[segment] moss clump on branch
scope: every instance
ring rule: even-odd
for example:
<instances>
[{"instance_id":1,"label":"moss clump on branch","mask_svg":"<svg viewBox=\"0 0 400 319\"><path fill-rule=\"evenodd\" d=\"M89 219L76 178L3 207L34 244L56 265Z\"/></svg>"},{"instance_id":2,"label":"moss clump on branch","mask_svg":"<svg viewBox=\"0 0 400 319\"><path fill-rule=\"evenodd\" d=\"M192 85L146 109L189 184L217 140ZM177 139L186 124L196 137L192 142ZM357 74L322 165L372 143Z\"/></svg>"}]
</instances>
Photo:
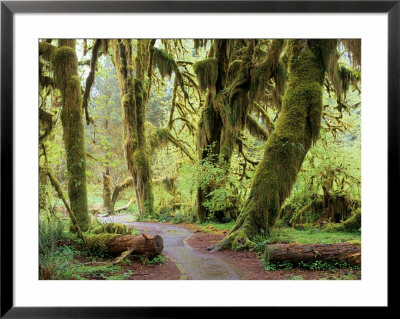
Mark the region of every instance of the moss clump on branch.
<instances>
[{"instance_id":1,"label":"moss clump on branch","mask_svg":"<svg viewBox=\"0 0 400 319\"><path fill-rule=\"evenodd\" d=\"M350 67L347 65L343 63L338 63L337 78L336 88L339 94L344 93L345 93L349 90L350 86L351 85L356 86L360 78L359 79L359 74Z\"/></svg>"},{"instance_id":2,"label":"moss clump on branch","mask_svg":"<svg viewBox=\"0 0 400 319\"><path fill-rule=\"evenodd\" d=\"M78 63L75 51L73 48L65 46L56 48L52 57L52 62L54 73L54 77L56 85L63 91L65 88L66 81L72 77L78 74Z\"/></svg>"},{"instance_id":3,"label":"moss clump on branch","mask_svg":"<svg viewBox=\"0 0 400 319\"><path fill-rule=\"evenodd\" d=\"M44 60L49 61L51 61L52 56L55 50L55 46L47 42L39 42L39 56L42 56Z\"/></svg>"},{"instance_id":4,"label":"moss clump on branch","mask_svg":"<svg viewBox=\"0 0 400 319\"><path fill-rule=\"evenodd\" d=\"M167 76L171 77L173 73L177 70L177 66L173 58L164 50L156 48L154 48L153 55L153 61L154 63L157 67L163 79L166 75Z\"/></svg>"},{"instance_id":5,"label":"moss clump on branch","mask_svg":"<svg viewBox=\"0 0 400 319\"><path fill-rule=\"evenodd\" d=\"M197 62L193 64L193 68L195 73L196 74L200 89L202 92L206 92L207 89L214 90L215 92L215 85L218 78L218 63L217 59L213 58L209 58L204 60Z\"/></svg>"},{"instance_id":6,"label":"moss clump on branch","mask_svg":"<svg viewBox=\"0 0 400 319\"><path fill-rule=\"evenodd\" d=\"M170 133L168 129L166 128L157 128L153 127L151 130L150 135L150 147L152 151L156 150L158 148L166 145L169 141L169 137Z\"/></svg>"}]
</instances>

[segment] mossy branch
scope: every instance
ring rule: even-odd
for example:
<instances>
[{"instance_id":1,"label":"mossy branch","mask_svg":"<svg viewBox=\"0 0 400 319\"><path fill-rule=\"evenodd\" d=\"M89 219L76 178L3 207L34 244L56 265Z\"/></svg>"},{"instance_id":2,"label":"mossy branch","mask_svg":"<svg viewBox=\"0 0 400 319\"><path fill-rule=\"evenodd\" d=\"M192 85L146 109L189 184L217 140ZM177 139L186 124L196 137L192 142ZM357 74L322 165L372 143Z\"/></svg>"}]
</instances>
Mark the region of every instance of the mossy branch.
<instances>
[{"instance_id":1,"label":"mossy branch","mask_svg":"<svg viewBox=\"0 0 400 319\"><path fill-rule=\"evenodd\" d=\"M209 58L199 61L193 64L193 68L195 73L196 74L200 89L202 92L206 92L207 89L209 89L215 93L215 85L218 78L218 62L216 58Z\"/></svg>"},{"instance_id":2,"label":"mossy branch","mask_svg":"<svg viewBox=\"0 0 400 319\"><path fill-rule=\"evenodd\" d=\"M243 140L238 137L236 137L236 143L238 146L239 153L242 155L246 162L247 162L253 165L254 166L258 165L259 162L251 159L247 156L243 148L244 144Z\"/></svg>"},{"instance_id":3,"label":"mossy branch","mask_svg":"<svg viewBox=\"0 0 400 319\"><path fill-rule=\"evenodd\" d=\"M95 75L98 57L99 56L99 52L102 42L102 40L98 39L96 39L92 50L92 54L90 64L90 72L86 80L86 84L85 89L83 96L82 108L84 109L85 113L86 121L87 125L95 123L94 122L93 118L90 117L88 111L88 102L90 94L90 91L95 79Z\"/></svg>"},{"instance_id":4,"label":"mossy branch","mask_svg":"<svg viewBox=\"0 0 400 319\"><path fill-rule=\"evenodd\" d=\"M268 52L268 57L256 68L252 72L249 98L252 103L258 98L262 97L268 84L271 79L275 74L278 67L279 62L279 58L283 48L284 43L284 39L274 39L271 43Z\"/></svg>"},{"instance_id":5,"label":"mossy branch","mask_svg":"<svg viewBox=\"0 0 400 319\"><path fill-rule=\"evenodd\" d=\"M41 126L41 127L44 131L44 133L43 134L39 136L39 143L40 145L51 132L53 127L53 115L50 113L46 111L41 108L39 108L39 119Z\"/></svg>"},{"instance_id":6,"label":"mossy branch","mask_svg":"<svg viewBox=\"0 0 400 319\"><path fill-rule=\"evenodd\" d=\"M252 136L255 137L260 140L265 141L267 140L269 135L265 128L261 126L259 122L255 119L253 117L251 114L248 114L246 118L246 126Z\"/></svg>"}]
</instances>

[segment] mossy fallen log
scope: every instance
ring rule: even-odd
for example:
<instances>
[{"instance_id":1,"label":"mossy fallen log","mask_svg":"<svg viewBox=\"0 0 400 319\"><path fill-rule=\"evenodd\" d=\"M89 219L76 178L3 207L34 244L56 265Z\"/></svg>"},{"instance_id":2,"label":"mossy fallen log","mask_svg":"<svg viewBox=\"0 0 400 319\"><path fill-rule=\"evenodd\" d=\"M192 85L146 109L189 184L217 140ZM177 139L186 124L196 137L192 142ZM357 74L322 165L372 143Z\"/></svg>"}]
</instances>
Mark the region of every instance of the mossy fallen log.
<instances>
[{"instance_id":1,"label":"mossy fallen log","mask_svg":"<svg viewBox=\"0 0 400 319\"><path fill-rule=\"evenodd\" d=\"M131 234L133 229L131 229L127 226L123 224L119 223L105 223L95 228L90 231L90 234L96 234L107 233L124 235Z\"/></svg>"},{"instance_id":2,"label":"mossy fallen log","mask_svg":"<svg viewBox=\"0 0 400 319\"><path fill-rule=\"evenodd\" d=\"M301 262L312 262L317 260L326 261L343 261L350 264L361 265L361 248L359 244L343 243L336 243L334 244L281 244L267 245L265 253L265 259L271 263L282 262L290 262L294 264Z\"/></svg>"},{"instance_id":3,"label":"mossy fallen log","mask_svg":"<svg viewBox=\"0 0 400 319\"><path fill-rule=\"evenodd\" d=\"M106 233L101 234L91 234L86 236L86 240L91 251L95 251L108 253L112 255L120 255L127 251L132 251L131 255L156 255L161 253L163 249L163 238L158 235L150 236L144 235L125 235Z\"/></svg>"}]
</instances>

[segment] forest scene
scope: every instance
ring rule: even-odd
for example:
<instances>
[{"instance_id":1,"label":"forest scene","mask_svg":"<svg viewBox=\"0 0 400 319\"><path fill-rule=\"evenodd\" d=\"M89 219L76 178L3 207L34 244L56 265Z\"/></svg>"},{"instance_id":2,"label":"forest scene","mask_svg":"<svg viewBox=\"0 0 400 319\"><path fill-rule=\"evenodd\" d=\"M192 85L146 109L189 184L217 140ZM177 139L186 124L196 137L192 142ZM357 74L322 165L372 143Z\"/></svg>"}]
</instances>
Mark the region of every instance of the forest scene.
<instances>
[{"instance_id":1,"label":"forest scene","mask_svg":"<svg viewBox=\"0 0 400 319\"><path fill-rule=\"evenodd\" d=\"M44 280L361 280L361 39L40 39L38 43L39 57L39 244L38 278Z\"/></svg>"}]
</instances>

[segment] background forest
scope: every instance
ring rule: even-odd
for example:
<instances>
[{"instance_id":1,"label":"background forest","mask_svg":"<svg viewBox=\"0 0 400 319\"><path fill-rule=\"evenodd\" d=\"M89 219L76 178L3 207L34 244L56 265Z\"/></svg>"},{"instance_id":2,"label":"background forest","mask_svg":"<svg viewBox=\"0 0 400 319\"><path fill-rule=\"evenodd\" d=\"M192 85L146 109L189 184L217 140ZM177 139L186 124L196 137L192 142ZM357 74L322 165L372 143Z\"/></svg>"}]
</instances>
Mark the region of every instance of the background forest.
<instances>
[{"instance_id":1,"label":"background forest","mask_svg":"<svg viewBox=\"0 0 400 319\"><path fill-rule=\"evenodd\" d=\"M118 227L133 235L135 231L114 223L114 228L106 230L97 217L112 220L113 216L123 216L126 222L143 221L178 224L196 224L201 231L223 231L223 237L214 244L214 252L224 248L259 250L261 260L267 244L274 243L327 243L360 241L361 232L361 44L359 40L249 40L151 39L147 40L61 39L44 39L39 41L39 149L40 171L39 177L40 259L39 275L41 279L78 279L93 278L86 269L74 274L67 263L80 257L98 261L107 257L93 238L101 232L120 234ZM278 266L263 259L265 269L270 270ZM161 256L146 261L163 263ZM305 114L301 107L306 104L309 109ZM110 279L126 279L118 269L120 277Z\"/></svg>"}]
</instances>

